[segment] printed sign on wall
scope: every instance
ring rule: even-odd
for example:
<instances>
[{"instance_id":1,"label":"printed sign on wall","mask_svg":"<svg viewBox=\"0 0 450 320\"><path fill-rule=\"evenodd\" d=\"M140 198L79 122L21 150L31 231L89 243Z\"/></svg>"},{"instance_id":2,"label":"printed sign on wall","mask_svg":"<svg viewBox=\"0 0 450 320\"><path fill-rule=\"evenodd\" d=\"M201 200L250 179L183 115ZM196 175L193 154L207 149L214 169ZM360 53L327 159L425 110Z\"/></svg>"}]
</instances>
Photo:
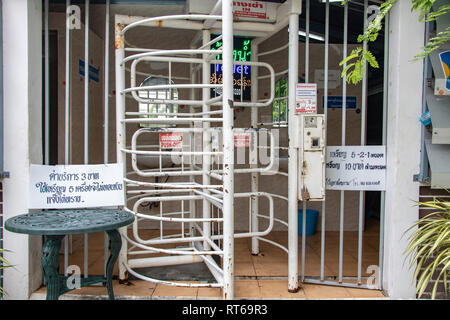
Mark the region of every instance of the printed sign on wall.
<instances>
[{"instance_id":1,"label":"printed sign on wall","mask_svg":"<svg viewBox=\"0 0 450 320\"><path fill-rule=\"evenodd\" d=\"M357 190L380 191L385 190L386 167L386 151L385 146L333 146L326 149L326 189L331 190Z\"/></svg>"},{"instance_id":2,"label":"printed sign on wall","mask_svg":"<svg viewBox=\"0 0 450 320\"><path fill-rule=\"evenodd\" d=\"M314 83L306 84L301 83L296 85L296 113L309 114L317 114L317 84Z\"/></svg>"},{"instance_id":3,"label":"printed sign on wall","mask_svg":"<svg viewBox=\"0 0 450 320\"><path fill-rule=\"evenodd\" d=\"M99 207L120 206L124 206L123 167L121 164L109 164L107 165L59 165L55 166L35 165L30 165L30 182L29 189L30 193L29 204L29 209L59 209L82 208Z\"/></svg>"}]
</instances>

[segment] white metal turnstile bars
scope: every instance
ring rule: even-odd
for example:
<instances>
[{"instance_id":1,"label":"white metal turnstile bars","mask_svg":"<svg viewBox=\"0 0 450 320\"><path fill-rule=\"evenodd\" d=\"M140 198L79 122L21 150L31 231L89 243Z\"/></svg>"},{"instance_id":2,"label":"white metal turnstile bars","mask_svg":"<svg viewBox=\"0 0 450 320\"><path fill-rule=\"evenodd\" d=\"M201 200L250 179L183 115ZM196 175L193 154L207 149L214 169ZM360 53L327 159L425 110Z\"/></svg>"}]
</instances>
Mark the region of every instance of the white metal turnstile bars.
<instances>
[{"instance_id":1,"label":"white metal turnstile bars","mask_svg":"<svg viewBox=\"0 0 450 320\"><path fill-rule=\"evenodd\" d=\"M278 23L270 25L258 22L233 22L232 1L217 1L208 14L191 14L146 18L116 15L115 21L116 79L117 162L122 163L125 176L127 204L125 208L137 217L131 231L121 230L124 244L119 260L120 279L125 279L128 272L137 278L167 285L197 287L222 287L223 299L234 299L234 238L252 237L252 253L258 253L258 240L267 241L296 256L295 251L263 238L272 230L274 222L286 223L274 217L274 198L286 201L286 197L258 191L257 174L274 171L276 142L273 133L266 131L270 138L270 164L261 168L254 162L247 168L235 169L235 151L233 110L237 107L252 107L252 129L242 130L257 136L257 108L273 105L276 73L268 63L258 62L254 54L252 61L233 61L233 31L257 38L253 48L257 53L257 43L268 38L287 25L289 21L298 20L301 1L288 1L278 8L291 18L280 15ZM127 42L127 32L138 27L196 30L198 35L192 40L191 48L149 49L134 47ZM204 262L216 280L212 283L186 283L156 279L139 273L136 269L147 267L191 263ZM267 76L252 83L252 101L234 101L233 65L251 66L253 78L257 80L258 70L266 69ZM144 75L149 79L157 77L137 70L144 63L167 63L168 74L158 76L168 80L162 84L140 85L138 79ZM250 204L248 232L234 232L234 202L247 198ZM234 178L236 174L252 174L252 188L250 192L234 193ZM160 113L148 107L146 112L132 110L137 104L160 107L165 106L189 106L189 112ZM221 83L210 83L210 67L219 64L223 67ZM258 81L269 81L270 96L263 100L258 100ZM270 214L264 215L258 212L258 198L267 198ZM175 66L189 65L190 77L174 74ZM146 235L140 225L158 226L158 234ZM258 218L267 220L267 228L259 230ZM292 229L292 244L297 241L297 230ZM219 40L222 44L218 51L210 48ZM211 33L218 33L221 35L211 40ZM212 98L210 89L218 89ZM294 275L293 286L299 285ZM160 90L170 93L161 96ZM219 137L219 146L213 143ZM216 60L218 53L223 58ZM172 94L177 90L177 98ZM201 39L201 45L196 44Z\"/></svg>"}]
</instances>

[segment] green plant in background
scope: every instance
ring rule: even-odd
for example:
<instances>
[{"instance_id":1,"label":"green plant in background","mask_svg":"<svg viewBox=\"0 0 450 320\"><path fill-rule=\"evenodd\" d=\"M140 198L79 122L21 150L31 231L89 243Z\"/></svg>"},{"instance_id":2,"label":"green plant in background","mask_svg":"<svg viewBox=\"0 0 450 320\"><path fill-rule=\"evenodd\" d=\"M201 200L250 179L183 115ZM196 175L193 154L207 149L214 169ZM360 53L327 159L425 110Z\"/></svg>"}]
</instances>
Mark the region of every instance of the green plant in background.
<instances>
[{"instance_id":1,"label":"green plant in background","mask_svg":"<svg viewBox=\"0 0 450 320\"><path fill-rule=\"evenodd\" d=\"M409 237L409 244L405 252L406 257L411 257L410 268L415 267L414 279L417 279L416 293L420 299L431 280L435 280L432 290L432 299L435 299L438 286L439 280L443 279L445 293L448 293L447 281L450 275L450 203L437 199L433 201L425 202L420 202L417 204L423 208L431 208L437 210L420 219L406 231L409 232L417 228Z\"/></svg>"},{"instance_id":2,"label":"green plant in background","mask_svg":"<svg viewBox=\"0 0 450 320\"><path fill-rule=\"evenodd\" d=\"M3 258L3 252L7 252L7 250L3 249L0 248L0 270L3 269L8 268L13 266ZM2 298L5 293L4 289L0 286L0 299Z\"/></svg>"},{"instance_id":3,"label":"green plant in background","mask_svg":"<svg viewBox=\"0 0 450 320\"><path fill-rule=\"evenodd\" d=\"M340 62L340 66L344 66L341 76L345 76L348 83L357 84L362 80L365 72L367 62L372 68L379 68L379 64L373 54L367 48L367 46L359 46L351 52L349 56L345 58ZM363 34L359 36L357 40L359 43L372 42L376 40L381 29L383 20L398 0L387 0L380 5L380 10L374 20L369 23L367 28ZM411 0L412 4L412 9L420 12L419 21L434 21L443 15L450 14L450 4L440 6L437 11L431 12L432 7L436 0ZM434 37L429 40L422 52L416 55L414 60L419 60L424 58L443 44L450 40L450 26L447 26L445 30L440 32ZM345 0L341 3L344 5L350 0Z\"/></svg>"}]
</instances>

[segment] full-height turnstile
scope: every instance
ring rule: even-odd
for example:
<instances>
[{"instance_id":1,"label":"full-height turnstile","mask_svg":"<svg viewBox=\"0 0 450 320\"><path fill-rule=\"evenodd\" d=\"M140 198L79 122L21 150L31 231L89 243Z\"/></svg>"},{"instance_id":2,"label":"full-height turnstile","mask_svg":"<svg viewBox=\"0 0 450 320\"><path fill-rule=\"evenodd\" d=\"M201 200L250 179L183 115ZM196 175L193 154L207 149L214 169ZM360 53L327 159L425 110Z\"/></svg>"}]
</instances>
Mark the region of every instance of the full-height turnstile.
<instances>
[{"instance_id":1,"label":"full-height turnstile","mask_svg":"<svg viewBox=\"0 0 450 320\"><path fill-rule=\"evenodd\" d=\"M297 162L288 168L293 189L288 223L274 218L274 200L289 201L286 197L258 191L258 175L263 172L279 173L274 166L277 143L273 132L258 129L258 108L273 105L275 78L287 72L276 73L268 63L258 62L258 44L288 25L291 30L289 40L289 110L295 109L295 87L298 71L298 16L301 10L301 1L293 0L276 6L276 21L270 24L256 21L233 21L233 1L223 0L213 5L209 14L190 14L148 18L124 16L115 16L116 81L117 161L123 165L127 204L124 208L137 216L132 231L122 230L124 244L119 260L120 279L127 278L127 272L140 279L177 286L222 287L224 299L232 299L234 295L234 239L240 237L252 237L252 253L258 253L258 240L268 241L289 253L289 290L294 291L298 288L297 246L297 185ZM150 38L152 27L198 31L189 48L153 49L138 48L128 44L126 32L139 27L146 27ZM184 283L151 278L139 273L136 269L155 266L166 266L204 261L215 279L216 283ZM235 83L232 67L237 66L250 66L252 74L252 98L250 102L234 100ZM233 34L252 36L252 61L233 61ZM249 200L249 231L236 233L234 229L234 202L243 198ZM252 139L250 150L250 165L246 168L235 168L235 141L239 135ZM289 229L289 249L263 238L272 230L274 222L283 223ZM257 160L258 138L262 131L270 137L270 158L269 165L260 168ZM252 107L252 119L249 129L234 129L233 110L241 107ZM147 75L140 85L136 79L143 74L138 67L147 63L167 63L168 73L161 76ZM251 190L244 193L234 193L234 178L236 174L251 174ZM258 81L270 81L270 96L262 100L258 99ZM145 238L139 227L147 222L157 226L160 234ZM210 81L211 65L221 65L222 79L214 83ZM268 199L269 215L258 213L258 200L261 196ZM188 65L190 77L184 78L172 73L176 66ZM268 220L267 228L259 230L259 219ZM294 162L298 151L297 145L289 152ZM189 112L173 112L181 106L189 108ZM216 51L210 47L220 41L221 45ZM147 109L139 108L136 112L136 105L147 105ZM159 210L147 210L155 203ZM238 81L241 91L244 82ZM211 39L212 33L221 35Z\"/></svg>"}]
</instances>

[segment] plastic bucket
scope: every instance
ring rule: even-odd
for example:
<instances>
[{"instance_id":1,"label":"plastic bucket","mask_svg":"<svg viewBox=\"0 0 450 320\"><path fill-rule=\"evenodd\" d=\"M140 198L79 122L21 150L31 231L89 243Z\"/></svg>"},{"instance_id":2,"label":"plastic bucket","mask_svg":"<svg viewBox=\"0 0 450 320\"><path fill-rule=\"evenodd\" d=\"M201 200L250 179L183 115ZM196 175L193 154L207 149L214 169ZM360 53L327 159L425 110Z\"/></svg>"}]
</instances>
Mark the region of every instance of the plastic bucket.
<instances>
[{"instance_id":1,"label":"plastic bucket","mask_svg":"<svg viewBox=\"0 0 450 320\"><path fill-rule=\"evenodd\" d=\"M317 220L318 218L319 212L316 210L307 209L306 212L306 230L305 235L310 236L308 235L313 235L316 231ZM303 226L303 212L301 208L299 211L298 209L298 234L302 236Z\"/></svg>"}]
</instances>

